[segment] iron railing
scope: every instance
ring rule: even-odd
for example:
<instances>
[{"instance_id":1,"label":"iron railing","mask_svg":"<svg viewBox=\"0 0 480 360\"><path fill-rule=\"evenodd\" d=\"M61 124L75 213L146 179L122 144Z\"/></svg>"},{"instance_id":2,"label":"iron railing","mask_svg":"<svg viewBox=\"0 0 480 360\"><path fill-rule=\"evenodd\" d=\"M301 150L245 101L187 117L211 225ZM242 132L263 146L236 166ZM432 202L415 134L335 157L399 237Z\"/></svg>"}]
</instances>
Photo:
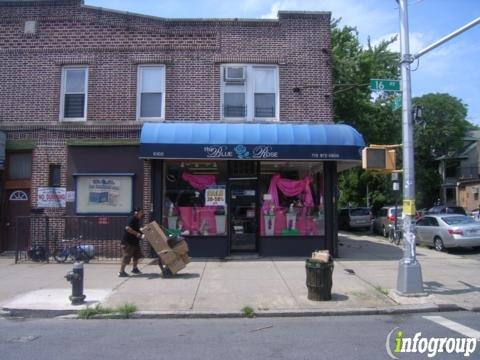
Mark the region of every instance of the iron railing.
<instances>
[{"instance_id":1,"label":"iron railing","mask_svg":"<svg viewBox=\"0 0 480 360\"><path fill-rule=\"evenodd\" d=\"M15 224L15 261L53 261L53 256L58 248L63 248L67 243L69 247L79 245L90 245L89 249L93 246L95 256L92 261L100 262L117 261L122 256L121 243L127 220L127 216L72 216L54 217L42 215L31 215L33 216L17 217ZM145 254L149 254L150 247L144 240L141 244Z\"/></svg>"}]
</instances>

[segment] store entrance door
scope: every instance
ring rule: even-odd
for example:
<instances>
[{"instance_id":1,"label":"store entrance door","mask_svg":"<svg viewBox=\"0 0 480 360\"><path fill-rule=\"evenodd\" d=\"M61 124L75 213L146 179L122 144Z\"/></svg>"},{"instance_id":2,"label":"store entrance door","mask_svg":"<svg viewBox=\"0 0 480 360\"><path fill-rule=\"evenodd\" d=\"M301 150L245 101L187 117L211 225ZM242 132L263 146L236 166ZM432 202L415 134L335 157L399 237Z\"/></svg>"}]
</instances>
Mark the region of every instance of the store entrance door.
<instances>
[{"instance_id":1,"label":"store entrance door","mask_svg":"<svg viewBox=\"0 0 480 360\"><path fill-rule=\"evenodd\" d=\"M230 230L230 236L231 252L253 252L257 251L257 229L258 225L257 216L257 178L237 178L229 180L229 198Z\"/></svg>"}]
</instances>

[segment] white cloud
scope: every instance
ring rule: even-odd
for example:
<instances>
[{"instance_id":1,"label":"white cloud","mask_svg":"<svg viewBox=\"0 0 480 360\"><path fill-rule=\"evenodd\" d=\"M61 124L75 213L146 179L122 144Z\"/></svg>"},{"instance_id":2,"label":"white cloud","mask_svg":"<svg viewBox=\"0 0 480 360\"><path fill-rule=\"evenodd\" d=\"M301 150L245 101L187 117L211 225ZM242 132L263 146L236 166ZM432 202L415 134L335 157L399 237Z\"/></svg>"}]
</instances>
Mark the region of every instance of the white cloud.
<instances>
[{"instance_id":1,"label":"white cloud","mask_svg":"<svg viewBox=\"0 0 480 360\"><path fill-rule=\"evenodd\" d=\"M353 0L280 0L274 2L270 7L270 11L260 16L263 18L276 18L278 10L297 10L320 11L330 11L333 18L337 19L342 18L342 24L357 27L362 36L366 38L367 36L378 37L387 32L391 32L398 28L398 15L395 9L396 5L393 1L391 6L384 4L380 6L378 0L365 0L361 1Z\"/></svg>"},{"instance_id":2,"label":"white cloud","mask_svg":"<svg viewBox=\"0 0 480 360\"><path fill-rule=\"evenodd\" d=\"M425 48L431 41L431 34L426 34L418 32L410 33L409 40L410 53L414 54ZM389 45L388 49L393 52L400 52L400 44L399 33L389 33L382 36L371 41L372 46L378 45L381 41L388 40L396 36L397 36L396 40Z\"/></svg>"}]
</instances>

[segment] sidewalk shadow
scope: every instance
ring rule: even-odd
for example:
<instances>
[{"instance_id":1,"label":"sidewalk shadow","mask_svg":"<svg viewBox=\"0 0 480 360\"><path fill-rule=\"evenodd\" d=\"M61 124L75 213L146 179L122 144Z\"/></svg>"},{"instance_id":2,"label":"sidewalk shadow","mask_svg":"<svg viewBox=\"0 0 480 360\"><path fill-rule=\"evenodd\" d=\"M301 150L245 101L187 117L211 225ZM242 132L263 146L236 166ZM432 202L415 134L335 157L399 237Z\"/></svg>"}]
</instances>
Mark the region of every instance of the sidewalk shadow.
<instances>
[{"instance_id":1,"label":"sidewalk shadow","mask_svg":"<svg viewBox=\"0 0 480 360\"><path fill-rule=\"evenodd\" d=\"M348 238L347 236L339 236L339 260L348 261L377 261L400 260L403 255L403 250L400 246L396 246L385 242L385 244L378 242L365 239L360 240Z\"/></svg>"},{"instance_id":2,"label":"sidewalk shadow","mask_svg":"<svg viewBox=\"0 0 480 360\"><path fill-rule=\"evenodd\" d=\"M480 254L480 247L478 248L450 248L447 250L449 254L458 255L458 256L467 255L471 255Z\"/></svg>"},{"instance_id":3,"label":"sidewalk shadow","mask_svg":"<svg viewBox=\"0 0 480 360\"><path fill-rule=\"evenodd\" d=\"M149 280L156 279L165 279L167 280L179 278L182 279L186 279L197 278L201 276L197 273L182 273L174 275L170 277L165 277L160 273L144 273L128 277L132 279L137 278L145 278Z\"/></svg>"},{"instance_id":4,"label":"sidewalk shadow","mask_svg":"<svg viewBox=\"0 0 480 360\"><path fill-rule=\"evenodd\" d=\"M178 273L180 274L176 274L170 277L166 277L165 279L167 280L184 279L188 279L199 278L200 276L200 274L196 273Z\"/></svg>"},{"instance_id":5,"label":"sidewalk shadow","mask_svg":"<svg viewBox=\"0 0 480 360\"><path fill-rule=\"evenodd\" d=\"M457 281L466 287L463 289L451 289L446 287L441 283L434 281L424 282L425 290L426 291L433 294L444 295L457 295L471 293L480 292L480 287L472 285L463 281L459 280Z\"/></svg>"},{"instance_id":6,"label":"sidewalk shadow","mask_svg":"<svg viewBox=\"0 0 480 360\"><path fill-rule=\"evenodd\" d=\"M350 298L346 295L342 294L332 293L332 297L331 300L334 301L346 301Z\"/></svg>"}]
</instances>

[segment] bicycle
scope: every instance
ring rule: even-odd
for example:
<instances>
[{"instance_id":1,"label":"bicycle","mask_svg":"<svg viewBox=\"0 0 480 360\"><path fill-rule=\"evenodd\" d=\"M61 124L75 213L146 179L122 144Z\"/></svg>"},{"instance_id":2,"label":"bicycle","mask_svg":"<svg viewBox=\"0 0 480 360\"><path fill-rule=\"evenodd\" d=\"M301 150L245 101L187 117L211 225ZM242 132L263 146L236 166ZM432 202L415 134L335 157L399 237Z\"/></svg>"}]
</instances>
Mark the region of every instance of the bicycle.
<instances>
[{"instance_id":1,"label":"bicycle","mask_svg":"<svg viewBox=\"0 0 480 360\"><path fill-rule=\"evenodd\" d=\"M77 245L69 246L68 243L70 243L74 240L68 240L64 239L60 241L64 244L61 248L56 249L53 255L54 258L57 263L65 263L69 258L75 261L83 261L87 263L94 258L94 253L92 245Z\"/></svg>"},{"instance_id":2,"label":"bicycle","mask_svg":"<svg viewBox=\"0 0 480 360\"><path fill-rule=\"evenodd\" d=\"M394 245L399 245L402 238L402 229L398 227L394 227L390 228L388 236L391 243L396 244Z\"/></svg>"}]
</instances>

